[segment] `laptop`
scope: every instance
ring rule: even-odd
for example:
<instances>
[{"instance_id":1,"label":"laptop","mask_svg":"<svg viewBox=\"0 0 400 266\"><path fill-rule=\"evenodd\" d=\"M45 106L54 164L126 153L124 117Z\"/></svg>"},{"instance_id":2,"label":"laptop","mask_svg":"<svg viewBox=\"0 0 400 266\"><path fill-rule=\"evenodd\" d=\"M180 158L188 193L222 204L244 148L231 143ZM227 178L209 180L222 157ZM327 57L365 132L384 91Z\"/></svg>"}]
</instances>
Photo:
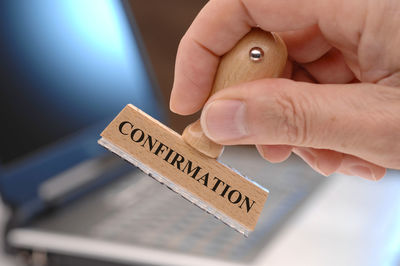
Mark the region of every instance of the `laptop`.
<instances>
[{"instance_id":1,"label":"laptop","mask_svg":"<svg viewBox=\"0 0 400 266\"><path fill-rule=\"evenodd\" d=\"M7 252L15 254L36 265L250 265L255 262L279 232L314 192L324 186L326 180L310 169L295 156L280 165L267 164L251 146L228 147L220 159L269 189L271 193L254 232L247 238L184 199L142 172L99 146L97 140L100 132L127 103L132 103L159 120L165 122L166 110L160 101L159 90L127 1L63 1L41 0L37 1L1 1L0 6L0 87L1 130L0 143L0 191L2 199L11 212L5 231L5 244Z\"/></svg>"}]
</instances>

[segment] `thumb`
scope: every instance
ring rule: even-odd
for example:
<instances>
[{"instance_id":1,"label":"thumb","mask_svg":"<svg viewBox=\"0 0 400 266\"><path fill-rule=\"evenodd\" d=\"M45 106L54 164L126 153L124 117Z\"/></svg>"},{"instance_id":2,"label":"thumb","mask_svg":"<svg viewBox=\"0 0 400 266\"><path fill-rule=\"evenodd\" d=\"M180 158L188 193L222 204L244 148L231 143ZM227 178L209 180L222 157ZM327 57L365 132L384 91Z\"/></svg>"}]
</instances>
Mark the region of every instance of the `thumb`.
<instances>
[{"instance_id":1,"label":"thumb","mask_svg":"<svg viewBox=\"0 0 400 266\"><path fill-rule=\"evenodd\" d=\"M283 79L264 79L242 84L220 91L211 97L204 108L201 118L201 125L206 135L216 142L223 144L243 144L288 145L321 149L327 149L354 155L388 168L400 168L400 89L372 84L356 84L328 85L299 82Z\"/></svg>"}]
</instances>

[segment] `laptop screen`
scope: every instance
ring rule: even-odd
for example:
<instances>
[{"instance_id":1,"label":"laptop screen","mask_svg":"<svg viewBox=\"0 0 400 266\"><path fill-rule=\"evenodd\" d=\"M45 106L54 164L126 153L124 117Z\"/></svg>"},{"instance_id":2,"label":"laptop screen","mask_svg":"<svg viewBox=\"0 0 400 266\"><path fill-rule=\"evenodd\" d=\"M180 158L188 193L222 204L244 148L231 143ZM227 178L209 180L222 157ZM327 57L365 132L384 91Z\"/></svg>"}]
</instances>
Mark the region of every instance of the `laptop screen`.
<instances>
[{"instance_id":1,"label":"laptop screen","mask_svg":"<svg viewBox=\"0 0 400 266\"><path fill-rule=\"evenodd\" d=\"M128 13L125 1L107 0L34 0L28 1L18 0L0 1L0 193L4 201L12 207L29 206L32 210L32 202L41 202L38 191L42 183L77 165L107 152L96 143L100 133L127 103L132 103L158 119L162 113L153 81L150 77L148 68L142 51L133 19Z\"/></svg>"},{"instance_id":2,"label":"laptop screen","mask_svg":"<svg viewBox=\"0 0 400 266\"><path fill-rule=\"evenodd\" d=\"M75 0L58 1L50 0L36 0L32 1L0 1L0 105L0 163L3 167L20 159L38 152L42 149L83 129L101 123L105 126L127 103L133 103L155 115L157 109L152 86L147 74L141 55L134 38L131 27L122 5L119 1Z\"/></svg>"}]
</instances>

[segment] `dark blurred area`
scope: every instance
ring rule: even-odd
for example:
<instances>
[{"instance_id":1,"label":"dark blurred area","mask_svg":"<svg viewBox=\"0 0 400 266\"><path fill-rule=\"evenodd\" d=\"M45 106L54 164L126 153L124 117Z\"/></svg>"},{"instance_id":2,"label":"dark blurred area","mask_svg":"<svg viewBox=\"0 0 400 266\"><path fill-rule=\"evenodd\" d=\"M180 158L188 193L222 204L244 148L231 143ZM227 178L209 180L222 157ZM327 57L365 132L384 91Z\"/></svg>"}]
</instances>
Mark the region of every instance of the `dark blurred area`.
<instances>
[{"instance_id":1,"label":"dark blurred area","mask_svg":"<svg viewBox=\"0 0 400 266\"><path fill-rule=\"evenodd\" d=\"M197 14L208 1L204 0L132 0L130 3L142 37L149 55L152 66L154 70L161 89L164 102L167 108L169 105L170 92L172 88L173 82L175 58L178 45L180 40L190 25ZM183 131L184 127L197 118L198 114L185 117L174 114L168 109L169 123L172 128L180 133Z\"/></svg>"},{"instance_id":2,"label":"dark blurred area","mask_svg":"<svg viewBox=\"0 0 400 266\"><path fill-rule=\"evenodd\" d=\"M38 188L43 182L85 160L99 157L106 153L96 142L100 133L105 127L126 104L131 103L158 119L165 122L164 107L159 97L159 91L142 47L141 40L136 23L127 7L128 1L60 1L44 0L30 1L17 0L0 2L0 190L3 200L12 206L16 207L23 203L38 199Z\"/></svg>"},{"instance_id":3,"label":"dark blurred area","mask_svg":"<svg viewBox=\"0 0 400 266\"><path fill-rule=\"evenodd\" d=\"M132 11L140 32L149 55L137 50L131 35L132 27L126 20L123 9L110 0L94 7L89 3L80 3L78 9L75 2L66 2L39 1L26 3L18 1L1 1L0 6L0 96L1 102L0 107L2 128L0 142L2 150L0 162L9 163L21 156L35 151L40 147L50 144L108 117L107 121L126 104L132 102L154 116L160 116L153 112L156 101L149 102L149 94L156 93L152 80L146 80L145 68L138 58L149 56L156 80L162 89L162 101L165 105L157 107L163 110L168 108L169 95L172 87L175 55L179 41L195 15L207 1L130 1ZM183 118L168 112L165 121L179 132L192 118ZM171 16L170 6L174 6L174 16Z\"/></svg>"},{"instance_id":4,"label":"dark blurred area","mask_svg":"<svg viewBox=\"0 0 400 266\"><path fill-rule=\"evenodd\" d=\"M54 142L92 124L96 121L122 108L122 104L132 102L132 97L136 100L135 104L140 106L140 98L147 99L146 90L151 82L134 80L141 75L129 75L126 70L141 71L136 58L140 56L149 57L152 70L155 74L156 81L161 88L163 107L167 112L166 123L179 132L195 117L184 117L173 114L168 108L169 97L173 82L175 56L180 39L198 12L207 1L201 0L192 1L176 0L171 1L153 0L130 1L130 6L148 54L127 51L126 43L132 42L127 34L131 29L117 24L123 15L114 7L100 5L91 13L84 14L92 6L82 3L79 9L73 8L73 3L64 2L52 5L47 1L23 3L27 7L21 15L21 1L1 1L0 6L0 100L1 123L3 128L0 138L2 152L0 163L10 163L21 155L35 151L40 147ZM18 146L12 143L11 139L18 139ZM51 107L47 102L50 97L52 101ZM136 87L141 81L143 88ZM102 28L101 35L98 28Z\"/></svg>"}]
</instances>

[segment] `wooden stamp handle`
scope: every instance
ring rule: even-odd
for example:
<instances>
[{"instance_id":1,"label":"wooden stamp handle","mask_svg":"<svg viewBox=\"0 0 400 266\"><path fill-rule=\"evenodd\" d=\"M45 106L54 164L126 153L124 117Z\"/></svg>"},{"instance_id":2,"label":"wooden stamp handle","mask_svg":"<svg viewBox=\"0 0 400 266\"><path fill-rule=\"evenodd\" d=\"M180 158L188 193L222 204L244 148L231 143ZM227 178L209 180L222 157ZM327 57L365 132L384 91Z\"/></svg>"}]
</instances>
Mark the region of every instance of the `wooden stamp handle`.
<instances>
[{"instance_id":1,"label":"wooden stamp handle","mask_svg":"<svg viewBox=\"0 0 400 266\"><path fill-rule=\"evenodd\" d=\"M258 28L253 28L249 33L240 40L234 48L222 57L216 74L213 87L210 96L215 93L224 88L232 86L237 84L265 78L276 78L281 74L285 66L287 58L287 52L285 44L279 36L273 33L266 32ZM183 139L190 145L209 157L216 158L222 153L223 146L212 141L205 136L201 128L199 120L186 127L182 135Z\"/></svg>"}]
</instances>

